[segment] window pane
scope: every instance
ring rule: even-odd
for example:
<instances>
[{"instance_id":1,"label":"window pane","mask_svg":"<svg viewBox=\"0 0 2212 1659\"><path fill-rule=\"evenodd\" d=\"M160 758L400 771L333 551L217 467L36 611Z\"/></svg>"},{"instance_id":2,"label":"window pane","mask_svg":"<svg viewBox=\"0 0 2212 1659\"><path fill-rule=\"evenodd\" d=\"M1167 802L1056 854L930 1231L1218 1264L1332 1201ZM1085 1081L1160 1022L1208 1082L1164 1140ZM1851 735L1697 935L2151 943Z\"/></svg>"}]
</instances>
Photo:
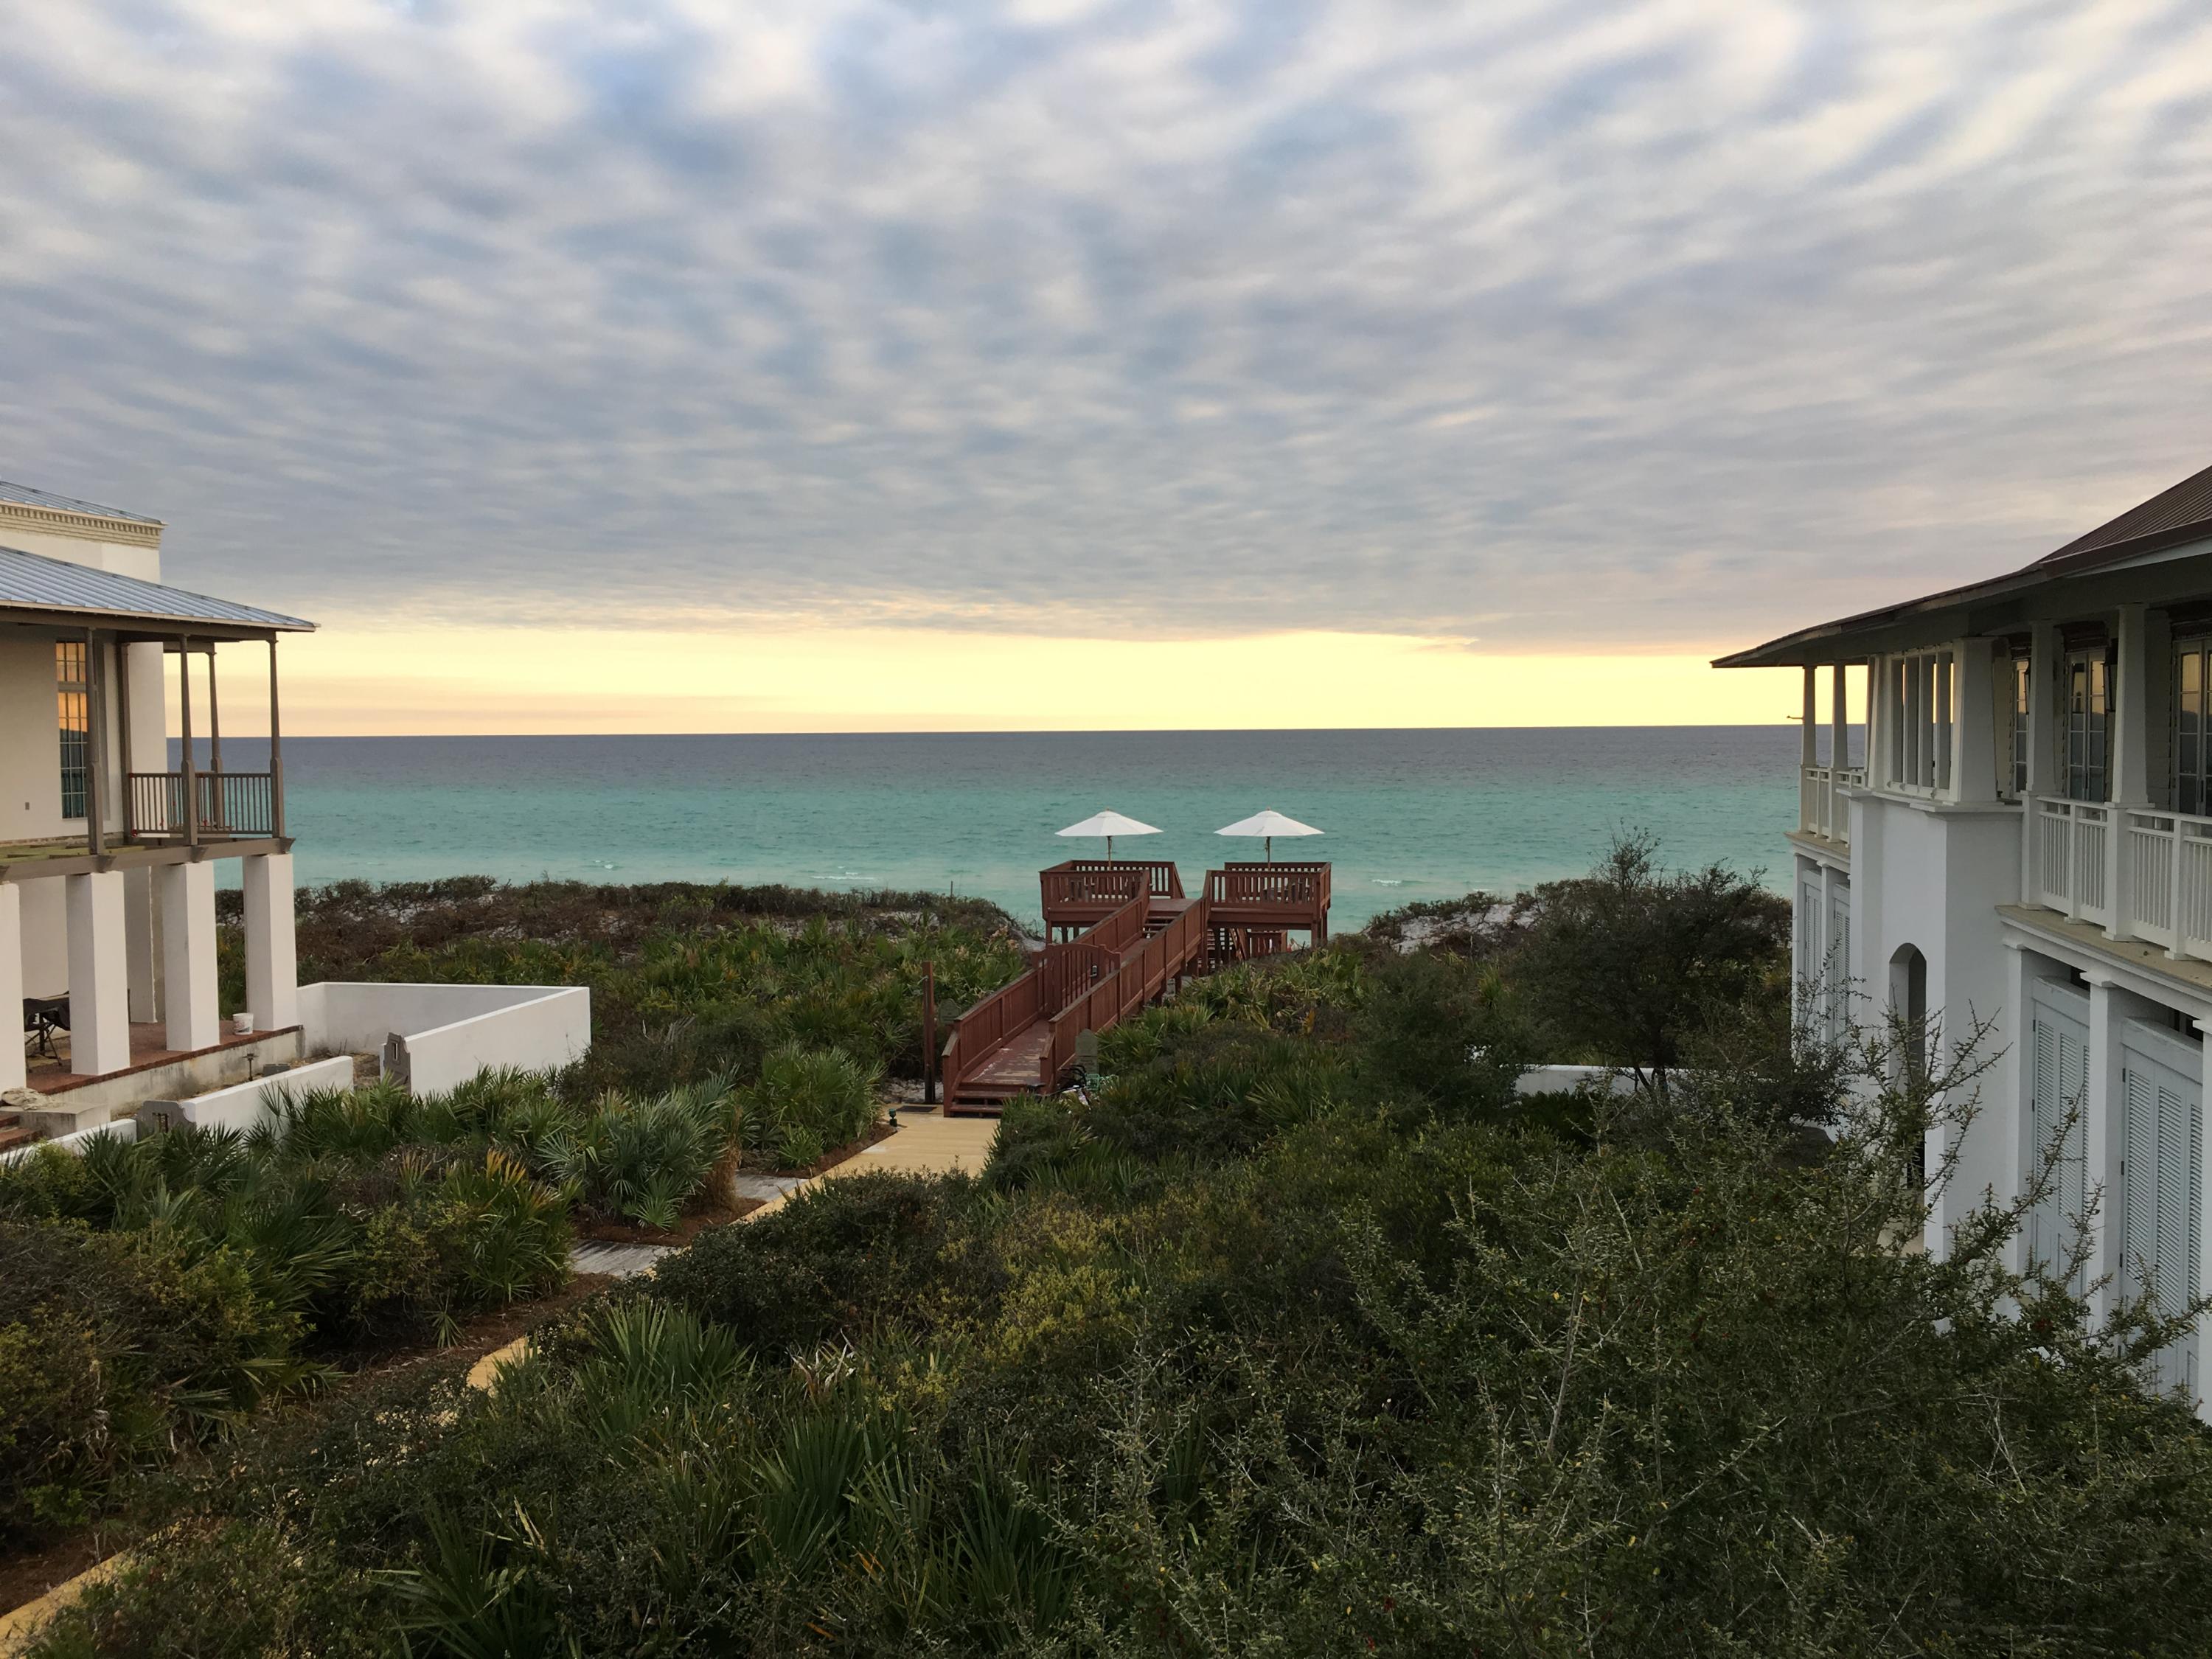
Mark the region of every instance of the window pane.
<instances>
[{"instance_id":1,"label":"window pane","mask_svg":"<svg viewBox=\"0 0 2212 1659\"><path fill-rule=\"evenodd\" d=\"M64 641L56 646L57 713L59 748L61 816L65 819L83 818L87 813L87 764L88 731L85 684L85 644Z\"/></svg>"}]
</instances>

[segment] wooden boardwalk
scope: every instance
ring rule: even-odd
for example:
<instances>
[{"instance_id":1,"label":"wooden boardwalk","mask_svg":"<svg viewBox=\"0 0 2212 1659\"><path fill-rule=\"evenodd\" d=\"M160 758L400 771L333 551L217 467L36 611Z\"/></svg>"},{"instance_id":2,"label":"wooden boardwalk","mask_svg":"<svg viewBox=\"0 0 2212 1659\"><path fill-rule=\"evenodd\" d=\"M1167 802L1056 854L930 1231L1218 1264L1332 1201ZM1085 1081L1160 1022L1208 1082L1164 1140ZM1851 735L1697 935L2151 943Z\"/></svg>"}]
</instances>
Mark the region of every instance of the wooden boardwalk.
<instances>
[{"instance_id":1,"label":"wooden boardwalk","mask_svg":"<svg viewBox=\"0 0 2212 1659\"><path fill-rule=\"evenodd\" d=\"M1179 987L1183 979L1228 961L1279 952L1301 931L1316 944L1326 940L1330 869L1328 864L1233 865L1209 872L1198 894L1186 895L1177 867L1170 862L1119 863L1073 860L1040 872L1048 942L1016 980L977 1002L957 1020L945 1044L940 1068L947 1113L997 1113L1011 1097L1053 1091L1073 1066L1081 1038L1103 1032Z\"/></svg>"}]
</instances>

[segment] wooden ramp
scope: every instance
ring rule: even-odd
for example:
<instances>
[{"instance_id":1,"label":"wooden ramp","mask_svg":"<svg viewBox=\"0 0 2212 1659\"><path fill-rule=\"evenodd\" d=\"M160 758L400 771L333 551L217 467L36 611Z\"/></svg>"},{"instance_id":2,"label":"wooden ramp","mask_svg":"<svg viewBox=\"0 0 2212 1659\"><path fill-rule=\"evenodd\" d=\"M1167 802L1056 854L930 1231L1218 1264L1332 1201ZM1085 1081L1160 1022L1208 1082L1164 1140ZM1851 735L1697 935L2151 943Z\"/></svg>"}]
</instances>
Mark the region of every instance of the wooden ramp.
<instances>
[{"instance_id":1,"label":"wooden ramp","mask_svg":"<svg viewBox=\"0 0 2212 1659\"><path fill-rule=\"evenodd\" d=\"M944 1046L940 1071L947 1113L997 1113L1008 1098L1055 1090L1074 1065L1078 1041L1086 1033L1102 1033L1167 994L1186 976L1221 963L1281 951L1296 931L1326 940L1330 870L1327 864L1232 865L1210 872L1196 895L1185 895L1179 872L1172 862L1112 863L1073 860L1040 873L1048 943L1022 975L961 1015Z\"/></svg>"}]
</instances>

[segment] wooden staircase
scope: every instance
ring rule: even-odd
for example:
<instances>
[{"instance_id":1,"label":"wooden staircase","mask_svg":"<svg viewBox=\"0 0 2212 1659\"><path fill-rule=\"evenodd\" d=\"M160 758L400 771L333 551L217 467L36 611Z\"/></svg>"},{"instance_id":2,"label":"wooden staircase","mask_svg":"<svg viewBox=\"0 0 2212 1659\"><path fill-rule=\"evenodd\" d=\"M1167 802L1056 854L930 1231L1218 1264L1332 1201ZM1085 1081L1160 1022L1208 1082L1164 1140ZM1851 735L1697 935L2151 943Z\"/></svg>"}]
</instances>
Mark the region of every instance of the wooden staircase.
<instances>
[{"instance_id":1,"label":"wooden staircase","mask_svg":"<svg viewBox=\"0 0 2212 1659\"><path fill-rule=\"evenodd\" d=\"M1139 890L1072 939L1046 945L1018 979L979 1002L956 1022L943 1050L940 1070L947 1114L997 1113L1017 1095L1050 1092L1073 1066L1079 1039L1086 1033L1101 1033L1162 996L1188 973L1203 970L1212 957L1206 898Z\"/></svg>"}]
</instances>

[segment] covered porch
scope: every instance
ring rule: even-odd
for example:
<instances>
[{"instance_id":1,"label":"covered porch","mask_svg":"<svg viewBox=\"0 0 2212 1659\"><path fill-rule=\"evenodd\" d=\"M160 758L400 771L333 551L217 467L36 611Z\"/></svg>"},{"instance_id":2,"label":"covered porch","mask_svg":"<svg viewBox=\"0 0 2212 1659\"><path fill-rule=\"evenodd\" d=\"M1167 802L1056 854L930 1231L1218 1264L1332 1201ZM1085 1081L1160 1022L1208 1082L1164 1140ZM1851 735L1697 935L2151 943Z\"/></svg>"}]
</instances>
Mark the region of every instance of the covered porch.
<instances>
[{"instance_id":1,"label":"covered porch","mask_svg":"<svg viewBox=\"0 0 2212 1659\"><path fill-rule=\"evenodd\" d=\"M5 813L0 819L0 1008L54 1001L65 1006L67 1060L34 1051L37 1043L0 1044L0 1090L67 1087L62 1079L101 1079L139 1069L150 1054L191 1055L225 1046L216 981L215 860L238 857L246 903L248 1012L262 1034L296 1024L290 846L285 822L276 636L312 628L302 620L100 568L0 548L0 694L12 738L0 755ZM243 693L247 708L266 714L266 761L226 755L222 712ZM247 677L218 675L218 648L228 664L240 647L250 654Z\"/></svg>"}]
</instances>

